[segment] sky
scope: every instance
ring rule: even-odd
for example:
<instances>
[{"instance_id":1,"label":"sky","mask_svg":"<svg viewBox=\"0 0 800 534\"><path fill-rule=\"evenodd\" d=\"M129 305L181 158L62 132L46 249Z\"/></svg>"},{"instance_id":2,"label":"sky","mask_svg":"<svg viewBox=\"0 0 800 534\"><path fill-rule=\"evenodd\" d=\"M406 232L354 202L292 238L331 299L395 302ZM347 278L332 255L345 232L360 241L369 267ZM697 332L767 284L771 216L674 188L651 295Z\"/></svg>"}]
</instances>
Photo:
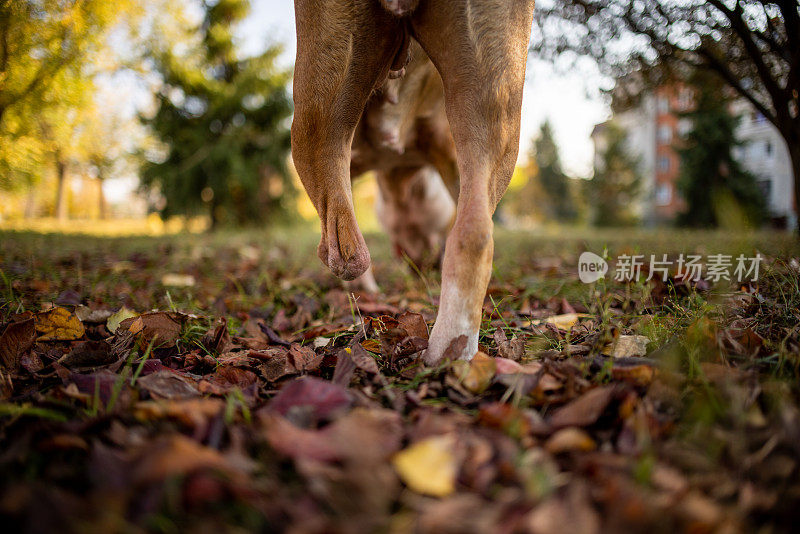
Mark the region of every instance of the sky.
<instances>
[{"instance_id":1,"label":"sky","mask_svg":"<svg viewBox=\"0 0 800 534\"><path fill-rule=\"evenodd\" d=\"M531 141L536 135L542 122L547 119L551 120L565 170L572 175L586 177L591 175L593 152L590 134L595 125L606 120L609 115L608 107L596 89L601 81L600 76L587 70L566 74L556 73L551 66L529 57L522 111L520 158L523 162L527 156ZM244 52L258 53L269 43L282 43L285 47L282 64L289 67L293 64L296 47L293 1L289 0L252 0L252 11L250 17L240 26L239 35Z\"/></svg>"}]
</instances>

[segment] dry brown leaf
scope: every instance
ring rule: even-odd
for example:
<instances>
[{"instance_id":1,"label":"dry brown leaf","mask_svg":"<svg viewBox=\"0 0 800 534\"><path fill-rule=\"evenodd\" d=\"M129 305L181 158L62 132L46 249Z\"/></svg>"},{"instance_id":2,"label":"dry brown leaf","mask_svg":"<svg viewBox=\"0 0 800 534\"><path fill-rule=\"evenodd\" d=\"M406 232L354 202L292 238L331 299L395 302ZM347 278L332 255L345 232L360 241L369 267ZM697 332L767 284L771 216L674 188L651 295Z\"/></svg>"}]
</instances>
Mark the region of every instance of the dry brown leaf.
<instances>
[{"instance_id":1,"label":"dry brown leaf","mask_svg":"<svg viewBox=\"0 0 800 534\"><path fill-rule=\"evenodd\" d=\"M205 398L196 398L176 401L145 401L137 403L134 407L134 415L138 420L147 421L162 418L174 419L187 426L196 427L206 424L208 420L218 415L224 409L224 403L221 399Z\"/></svg>"},{"instance_id":2,"label":"dry brown leaf","mask_svg":"<svg viewBox=\"0 0 800 534\"><path fill-rule=\"evenodd\" d=\"M196 396L200 394L195 386L189 382L186 378L182 377L171 371L160 371L139 378L137 384L150 393L154 398L173 399L181 399Z\"/></svg>"},{"instance_id":3,"label":"dry brown leaf","mask_svg":"<svg viewBox=\"0 0 800 534\"><path fill-rule=\"evenodd\" d=\"M321 354L317 354L314 350L308 347L293 343L290 347L287 356L288 362L298 371L312 371L318 369L321 363L323 358Z\"/></svg>"},{"instance_id":4,"label":"dry brown leaf","mask_svg":"<svg viewBox=\"0 0 800 534\"><path fill-rule=\"evenodd\" d=\"M164 480L171 477L189 474L200 469L215 469L228 473L232 471L230 463L217 451L204 446L193 440L180 435L174 435L160 439L150 448L133 471L134 480L139 483L151 483Z\"/></svg>"},{"instance_id":5,"label":"dry brown leaf","mask_svg":"<svg viewBox=\"0 0 800 534\"><path fill-rule=\"evenodd\" d=\"M29 318L8 324L0 336L0 363L7 369L15 371L19 368L21 356L31 348L35 340L36 331L34 318Z\"/></svg>"},{"instance_id":6,"label":"dry brown leaf","mask_svg":"<svg viewBox=\"0 0 800 534\"><path fill-rule=\"evenodd\" d=\"M125 319L120 323L119 328L126 330L135 335L139 336L142 343L146 346L152 343L154 347L170 346L175 344L181 333L181 323L166 312L152 312L143 314L137 317Z\"/></svg>"},{"instance_id":7,"label":"dry brown leaf","mask_svg":"<svg viewBox=\"0 0 800 534\"><path fill-rule=\"evenodd\" d=\"M420 314L406 311L400 315L397 319L399 326L405 330L410 337L419 337L424 339L428 339L428 328L423 316Z\"/></svg>"},{"instance_id":8,"label":"dry brown leaf","mask_svg":"<svg viewBox=\"0 0 800 534\"><path fill-rule=\"evenodd\" d=\"M555 427L582 426L587 426L595 423L605 410L610 402L614 392L614 388L610 386L605 386L592 389L585 393L580 397L561 407L555 411L549 419L549 423Z\"/></svg>"}]
</instances>

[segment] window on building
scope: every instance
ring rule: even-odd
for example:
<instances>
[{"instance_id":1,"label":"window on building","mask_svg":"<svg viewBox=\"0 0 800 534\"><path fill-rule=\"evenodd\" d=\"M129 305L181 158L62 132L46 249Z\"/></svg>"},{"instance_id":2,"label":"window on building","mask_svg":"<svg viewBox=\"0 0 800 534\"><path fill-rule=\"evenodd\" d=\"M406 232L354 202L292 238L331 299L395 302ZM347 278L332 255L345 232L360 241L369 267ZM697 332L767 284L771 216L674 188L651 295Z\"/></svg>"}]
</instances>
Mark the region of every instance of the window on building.
<instances>
[{"instance_id":1,"label":"window on building","mask_svg":"<svg viewBox=\"0 0 800 534\"><path fill-rule=\"evenodd\" d=\"M671 165L670 158L667 156L660 156L658 159L658 170L664 172L669 171Z\"/></svg>"},{"instance_id":2,"label":"window on building","mask_svg":"<svg viewBox=\"0 0 800 534\"><path fill-rule=\"evenodd\" d=\"M682 111L687 111L692 107L693 103L693 96L691 90L684 88L680 92L678 98L678 108Z\"/></svg>"},{"instance_id":3,"label":"window on building","mask_svg":"<svg viewBox=\"0 0 800 534\"><path fill-rule=\"evenodd\" d=\"M689 118L684 118L679 120L678 127L678 136L685 137L691 130L692 126L692 122Z\"/></svg>"},{"instance_id":4,"label":"window on building","mask_svg":"<svg viewBox=\"0 0 800 534\"><path fill-rule=\"evenodd\" d=\"M659 183L656 188L655 195L655 199L656 205L661 206L666 206L670 204L672 199L672 188L671 184L667 183Z\"/></svg>"},{"instance_id":5,"label":"window on building","mask_svg":"<svg viewBox=\"0 0 800 534\"><path fill-rule=\"evenodd\" d=\"M661 125L658 129L658 139L659 143L666 144L670 143L672 140L672 128L668 125Z\"/></svg>"},{"instance_id":6,"label":"window on building","mask_svg":"<svg viewBox=\"0 0 800 534\"><path fill-rule=\"evenodd\" d=\"M772 154L773 150L773 146L771 142L769 141L768 140L765 144L765 152L767 156L773 155Z\"/></svg>"},{"instance_id":7,"label":"window on building","mask_svg":"<svg viewBox=\"0 0 800 534\"><path fill-rule=\"evenodd\" d=\"M658 113L668 113L670 109L669 100L667 97L662 96L658 98L657 103Z\"/></svg>"}]
</instances>

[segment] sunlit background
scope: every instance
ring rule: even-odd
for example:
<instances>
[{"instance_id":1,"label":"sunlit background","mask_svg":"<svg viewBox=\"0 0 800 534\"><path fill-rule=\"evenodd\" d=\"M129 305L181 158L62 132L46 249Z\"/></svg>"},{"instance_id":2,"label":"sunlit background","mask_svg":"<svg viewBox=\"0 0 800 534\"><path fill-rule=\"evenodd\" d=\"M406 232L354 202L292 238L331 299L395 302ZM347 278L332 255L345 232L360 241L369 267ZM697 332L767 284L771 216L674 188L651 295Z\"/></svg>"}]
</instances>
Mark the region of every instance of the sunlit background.
<instances>
[{"instance_id":1,"label":"sunlit background","mask_svg":"<svg viewBox=\"0 0 800 534\"><path fill-rule=\"evenodd\" d=\"M296 49L293 6L289 0L215 1L124 0L111 7L93 1L82 4L22 2L2 8L8 54L0 79L0 223L3 227L149 233L257 223L312 221L316 217L289 162L287 129L290 122L291 73ZM553 26L544 18L534 24L524 93L519 161L507 200L500 207L497 221L513 227L534 228L546 225L668 225L796 228L797 220L790 152L784 136L752 102L716 79L699 80L691 74L651 77L642 73L669 61L642 53L637 69L604 68L605 56L594 58L579 46L548 50ZM717 112L730 117L731 136L718 146L707 145L698 121L690 116L697 107L702 87L726 101ZM718 156L717 168L726 168L729 153L735 168L721 178L722 188L704 180L708 169L693 167L684 148L692 144ZM359 217L366 231L378 228L371 209L375 194L374 181L368 176L354 185ZM632 57L638 53L638 36L633 32L612 44ZM551 16L559 4L544 0L538 8ZM219 74L233 64L236 75ZM753 87L753 80L744 78L743 87Z\"/></svg>"}]
</instances>

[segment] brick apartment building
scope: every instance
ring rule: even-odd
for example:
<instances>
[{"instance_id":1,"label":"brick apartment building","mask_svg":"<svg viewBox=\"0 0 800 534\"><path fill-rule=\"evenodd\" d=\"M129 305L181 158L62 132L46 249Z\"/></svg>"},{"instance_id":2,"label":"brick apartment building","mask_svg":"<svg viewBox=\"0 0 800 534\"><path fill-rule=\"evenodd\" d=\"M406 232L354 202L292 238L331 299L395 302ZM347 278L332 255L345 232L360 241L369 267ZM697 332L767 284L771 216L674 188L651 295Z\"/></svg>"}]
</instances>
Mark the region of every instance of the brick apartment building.
<instances>
[{"instance_id":1,"label":"brick apartment building","mask_svg":"<svg viewBox=\"0 0 800 534\"><path fill-rule=\"evenodd\" d=\"M677 189L677 180L680 173L680 158L674 147L677 140L691 129L691 120L679 116L693 105L692 89L678 84L660 87L641 95L636 104L614 114L612 120L626 132L626 143L631 154L639 159L643 182L640 200L635 210L646 225L670 223L685 205ZM735 150L734 157L748 170L755 175L764 194L773 223L783 228L796 228L797 218L793 198L793 178L788 148L777 130L744 99L733 101L731 111L742 118L736 132L743 146ZM595 126L592 134L595 150L596 166L605 147L606 122Z\"/></svg>"}]
</instances>

